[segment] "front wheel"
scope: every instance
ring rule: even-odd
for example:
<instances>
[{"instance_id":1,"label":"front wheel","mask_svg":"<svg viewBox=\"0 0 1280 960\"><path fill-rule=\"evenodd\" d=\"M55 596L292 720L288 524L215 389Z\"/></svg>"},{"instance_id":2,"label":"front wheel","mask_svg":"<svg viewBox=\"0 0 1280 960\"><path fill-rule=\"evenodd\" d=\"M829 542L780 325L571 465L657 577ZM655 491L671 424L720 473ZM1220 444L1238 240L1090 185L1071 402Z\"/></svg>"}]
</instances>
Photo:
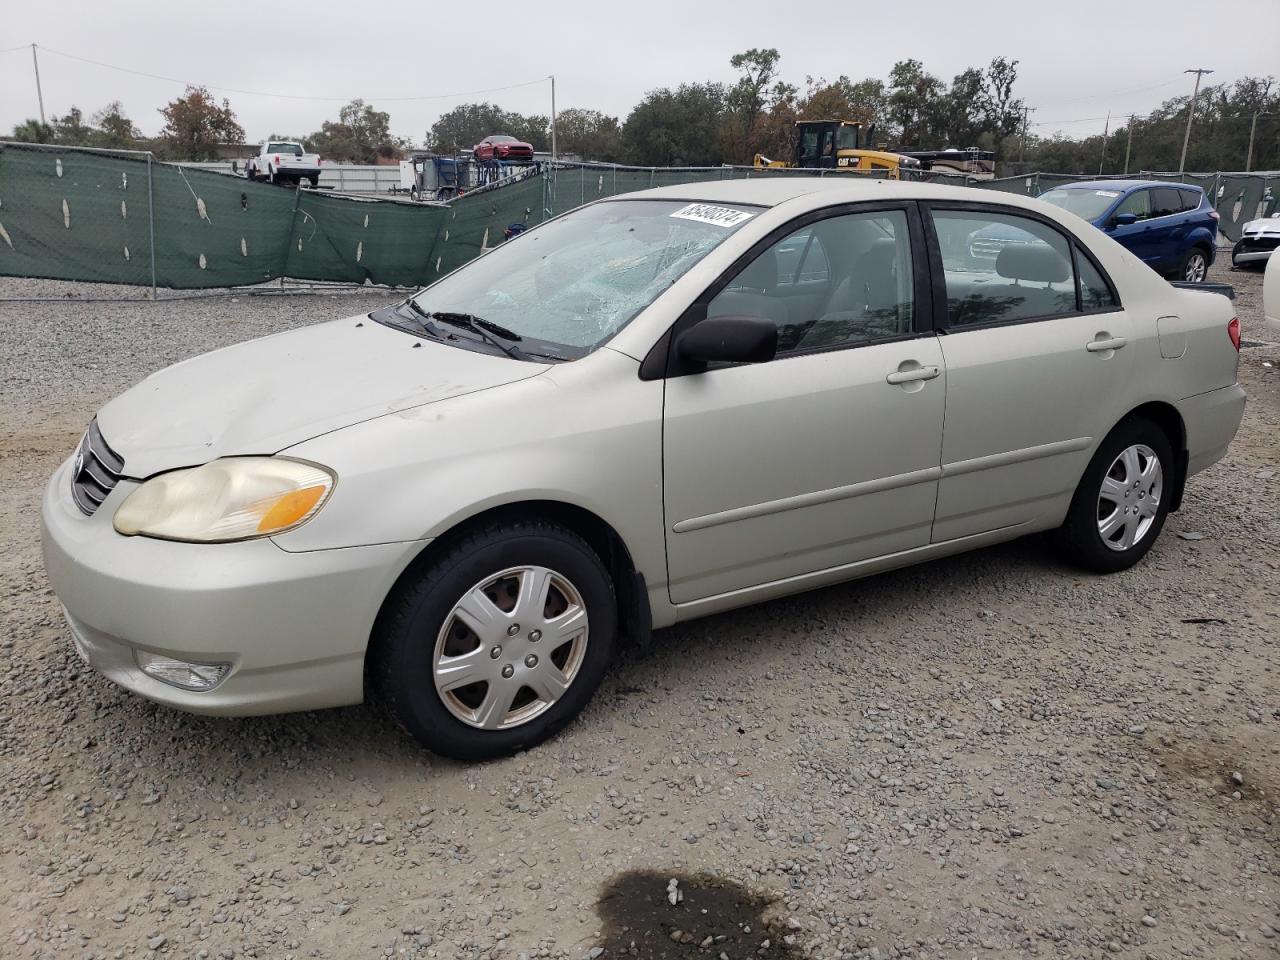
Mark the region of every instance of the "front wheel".
<instances>
[{"instance_id":1,"label":"front wheel","mask_svg":"<svg viewBox=\"0 0 1280 960\"><path fill-rule=\"evenodd\" d=\"M1102 573L1118 572L1134 565L1147 553L1160 533L1168 513L1174 482L1172 449L1165 433L1152 421L1136 417L1119 424L1097 449L1076 490L1065 523L1059 531L1059 542L1069 560L1087 570Z\"/></svg>"},{"instance_id":2,"label":"front wheel","mask_svg":"<svg viewBox=\"0 0 1280 960\"><path fill-rule=\"evenodd\" d=\"M1200 283L1206 280L1208 272L1208 257L1203 249L1199 247L1194 247L1184 257L1178 275L1180 280L1193 283Z\"/></svg>"},{"instance_id":3,"label":"front wheel","mask_svg":"<svg viewBox=\"0 0 1280 960\"><path fill-rule=\"evenodd\" d=\"M431 751L458 759L477 760L507 755L553 736L586 706L602 679L612 657L617 631L617 609L613 584L602 561L585 541L567 529L540 520L499 523L472 533L402 583L388 602L370 653L369 676L376 693L408 731Z\"/></svg>"}]
</instances>

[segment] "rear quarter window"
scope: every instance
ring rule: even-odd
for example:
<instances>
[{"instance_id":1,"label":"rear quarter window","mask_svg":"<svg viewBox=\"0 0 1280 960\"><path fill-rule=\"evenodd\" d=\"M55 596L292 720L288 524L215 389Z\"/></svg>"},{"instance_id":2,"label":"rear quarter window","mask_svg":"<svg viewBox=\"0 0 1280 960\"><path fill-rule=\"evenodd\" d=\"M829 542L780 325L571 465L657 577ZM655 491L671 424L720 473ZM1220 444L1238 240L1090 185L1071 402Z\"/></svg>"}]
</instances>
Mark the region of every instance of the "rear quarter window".
<instances>
[{"instance_id":1,"label":"rear quarter window","mask_svg":"<svg viewBox=\"0 0 1280 960\"><path fill-rule=\"evenodd\" d=\"M1202 192L1191 190L1178 190L1182 203L1182 209L1185 211L1193 211L1200 207L1203 196Z\"/></svg>"}]
</instances>

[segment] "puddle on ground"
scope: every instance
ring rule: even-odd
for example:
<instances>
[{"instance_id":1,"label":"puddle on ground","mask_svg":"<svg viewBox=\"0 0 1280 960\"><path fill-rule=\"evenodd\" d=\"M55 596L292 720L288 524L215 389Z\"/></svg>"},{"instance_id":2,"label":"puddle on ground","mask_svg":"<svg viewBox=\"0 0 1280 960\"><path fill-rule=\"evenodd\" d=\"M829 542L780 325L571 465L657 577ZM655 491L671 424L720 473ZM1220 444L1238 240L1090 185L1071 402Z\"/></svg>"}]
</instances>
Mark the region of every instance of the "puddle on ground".
<instances>
[{"instance_id":1,"label":"puddle on ground","mask_svg":"<svg viewBox=\"0 0 1280 960\"><path fill-rule=\"evenodd\" d=\"M799 941L801 933L780 929L771 907L775 901L733 882L707 874L660 873L653 871L635 871L618 874L603 889L596 907L604 928L600 944L605 950L602 959L615 957L660 958L728 957L733 960L749 958L800 959L799 946L787 946L783 938L790 933ZM669 900L670 881L675 880L681 898L674 907Z\"/></svg>"}]
</instances>

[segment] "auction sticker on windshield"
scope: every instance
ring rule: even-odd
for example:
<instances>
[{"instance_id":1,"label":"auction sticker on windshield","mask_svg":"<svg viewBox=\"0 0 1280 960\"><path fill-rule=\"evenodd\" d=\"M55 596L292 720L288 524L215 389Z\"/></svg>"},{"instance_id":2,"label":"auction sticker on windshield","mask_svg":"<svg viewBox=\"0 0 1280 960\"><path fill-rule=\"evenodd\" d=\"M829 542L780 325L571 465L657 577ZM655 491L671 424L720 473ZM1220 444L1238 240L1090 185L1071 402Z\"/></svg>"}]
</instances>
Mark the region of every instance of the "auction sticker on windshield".
<instances>
[{"instance_id":1,"label":"auction sticker on windshield","mask_svg":"<svg viewBox=\"0 0 1280 960\"><path fill-rule=\"evenodd\" d=\"M751 218L753 213L731 208L700 203L691 203L669 215L671 216L728 228L736 226Z\"/></svg>"}]
</instances>

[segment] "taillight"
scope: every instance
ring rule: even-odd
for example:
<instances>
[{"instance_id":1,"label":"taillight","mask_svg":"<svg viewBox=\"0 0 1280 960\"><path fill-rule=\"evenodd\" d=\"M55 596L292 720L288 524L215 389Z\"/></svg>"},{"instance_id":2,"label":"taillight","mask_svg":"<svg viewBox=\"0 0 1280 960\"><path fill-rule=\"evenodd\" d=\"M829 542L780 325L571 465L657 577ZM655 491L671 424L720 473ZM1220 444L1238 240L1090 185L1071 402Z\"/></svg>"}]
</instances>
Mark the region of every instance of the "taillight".
<instances>
[{"instance_id":1,"label":"taillight","mask_svg":"<svg viewBox=\"0 0 1280 960\"><path fill-rule=\"evenodd\" d=\"M323 160L319 157L317 157L316 164L318 168L321 164Z\"/></svg>"},{"instance_id":2,"label":"taillight","mask_svg":"<svg viewBox=\"0 0 1280 960\"><path fill-rule=\"evenodd\" d=\"M275 158L275 162L277 166L280 164L280 156L276 154Z\"/></svg>"},{"instance_id":3,"label":"taillight","mask_svg":"<svg viewBox=\"0 0 1280 960\"><path fill-rule=\"evenodd\" d=\"M1227 327L1228 335L1233 346L1237 352L1241 349L1241 341L1240 324L1238 318L1233 317Z\"/></svg>"},{"instance_id":4,"label":"taillight","mask_svg":"<svg viewBox=\"0 0 1280 960\"><path fill-rule=\"evenodd\" d=\"M1210 217L1215 221L1220 221L1220 213L1215 209L1211 209L1209 212Z\"/></svg>"}]
</instances>

